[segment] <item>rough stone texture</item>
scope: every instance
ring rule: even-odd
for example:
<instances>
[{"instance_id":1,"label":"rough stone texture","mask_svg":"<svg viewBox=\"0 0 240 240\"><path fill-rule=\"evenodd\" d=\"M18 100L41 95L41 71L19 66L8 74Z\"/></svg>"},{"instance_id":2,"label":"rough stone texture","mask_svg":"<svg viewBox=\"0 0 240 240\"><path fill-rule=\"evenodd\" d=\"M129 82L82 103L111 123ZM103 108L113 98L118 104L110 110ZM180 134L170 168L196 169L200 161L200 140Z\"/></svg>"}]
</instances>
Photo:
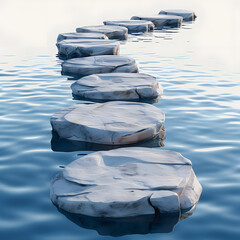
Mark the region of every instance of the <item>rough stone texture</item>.
<instances>
[{"instance_id":1,"label":"rough stone texture","mask_svg":"<svg viewBox=\"0 0 240 240\"><path fill-rule=\"evenodd\" d=\"M159 13L159 14L164 15L172 15L179 16L183 17L183 21L194 21L196 17L197 17L193 11L185 10L161 10Z\"/></svg>"},{"instance_id":2,"label":"rough stone texture","mask_svg":"<svg viewBox=\"0 0 240 240\"><path fill-rule=\"evenodd\" d=\"M139 20L123 20L121 21L104 21L103 23L106 25L115 25L125 27L127 28L129 33L140 32L146 32L153 31L154 29L154 25L151 21Z\"/></svg>"},{"instance_id":3,"label":"rough stone texture","mask_svg":"<svg viewBox=\"0 0 240 240\"><path fill-rule=\"evenodd\" d=\"M179 153L167 150L144 148L122 148L116 150L96 152L85 156L74 161L64 168L53 180L51 186L51 199L55 205L68 212L95 217L110 217L115 218L141 216L142 215L152 215L156 213L173 213L181 215L181 211L194 206L199 199L201 192L201 186L198 181L192 170L191 161L185 158Z\"/></svg>"},{"instance_id":4,"label":"rough stone texture","mask_svg":"<svg viewBox=\"0 0 240 240\"><path fill-rule=\"evenodd\" d=\"M109 38L105 35L100 33L79 33L73 32L71 33L62 33L58 35L57 42L59 42L66 39L107 39Z\"/></svg>"},{"instance_id":5,"label":"rough stone texture","mask_svg":"<svg viewBox=\"0 0 240 240\"><path fill-rule=\"evenodd\" d=\"M61 138L80 141L111 145L118 145L131 144L150 139L157 135L163 126L164 119L165 117L163 112L159 109L150 104L134 102L129 102L113 101L113 102L86 104L79 104L62 110L52 116L51 123L53 128Z\"/></svg>"},{"instance_id":6,"label":"rough stone texture","mask_svg":"<svg viewBox=\"0 0 240 240\"><path fill-rule=\"evenodd\" d=\"M76 32L80 33L85 32L100 33L104 34L110 39L115 39L126 40L128 35L128 29L124 27L118 26L113 26L107 25L109 26L103 25L100 25L96 26L88 26L80 27L76 29Z\"/></svg>"},{"instance_id":7,"label":"rough stone texture","mask_svg":"<svg viewBox=\"0 0 240 240\"><path fill-rule=\"evenodd\" d=\"M100 55L119 55L120 49L120 44L118 41L99 39L69 39L58 42L56 45L58 49L58 53L60 57L61 56L68 58L84 57Z\"/></svg>"},{"instance_id":8,"label":"rough stone texture","mask_svg":"<svg viewBox=\"0 0 240 240\"><path fill-rule=\"evenodd\" d=\"M72 90L73 94L78 96L82 98L94 99L111 100L130 100L146 98L155 98L161 96L163 92L163 88L158 82L156 78L150 75L139 73L109 73L105 74L91 75L80 79L71 85Z\"/></svg>"},{"instance_id":9,"label":"rough stone texture","mask_svg":"<svg viewBox=\"0 0 240 240\"><path fill-rule=\"evenodd\" d=\"M114 72L118 72L137 73L138 71L138 67L134 59L130 58L131 57L118 56L112 55L114 56L107 56L101 55L103 56L98 56L79 58L71 59L63 62L62 65L62 73L65 74L70 74L82 76L86 76L91 74L110 73Z\"/></svg>"},{"instance_id":10,"label":"rough stone texture","mask_svg":"<svg viewBox=\"0 0 240 240\"><path fill-rule=\"evenodd\" d=\"M179 16L167 15L154 15L150 16L134 16L130 19L135 20L145 20L153 22L156 28L161 28L165 26L180 27L181 27L183 18Z\"/></svg>"}]
</instances>

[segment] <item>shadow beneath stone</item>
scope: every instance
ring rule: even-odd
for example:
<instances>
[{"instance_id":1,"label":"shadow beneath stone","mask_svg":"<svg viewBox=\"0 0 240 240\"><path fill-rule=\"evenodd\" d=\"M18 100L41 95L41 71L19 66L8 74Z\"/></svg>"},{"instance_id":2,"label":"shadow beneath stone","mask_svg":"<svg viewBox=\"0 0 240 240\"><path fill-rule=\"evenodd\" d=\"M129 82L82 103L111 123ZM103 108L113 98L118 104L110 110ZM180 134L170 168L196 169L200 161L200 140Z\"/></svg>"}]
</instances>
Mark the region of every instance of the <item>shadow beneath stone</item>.
<instances>
[{"instance_id":1,"label":"shadow beneath stone","mask_svg":"<svg viewBox=\"0 0 240 240\"><path fill-rule=\"evenodd\" d=\"M180 221L192 215L194 209L180 216L178 215L162 215L160 216L152 215L124 218L103 218L91 217L84 215L78 214L74 214L70 213L58 208L58 211L66 216L70 220L74 223L83 228L96 230L99 235L117 237L127 235L138 234L161 233L169 233L173 231L176 224Z\"/></svg>"},{"instance_id":2,"label":"shadow beneath stone","mask_svg":"<svg viewBox=\"0 0 240 240\"><path fill-rule=\"evenodd\" d=\"M87 142L73 141L60 138L56 131L52 131L51 148L53 151L58 152L63 152L84 151L94 151L109 150L118 148L129 147L151 147L149 148L156 147L164 147L163 141L165 140L165 129L163 125L158 135L151 139L137 143L133 144L123 145L111 145L99 144Z\"/></svg>"}]
</instances>

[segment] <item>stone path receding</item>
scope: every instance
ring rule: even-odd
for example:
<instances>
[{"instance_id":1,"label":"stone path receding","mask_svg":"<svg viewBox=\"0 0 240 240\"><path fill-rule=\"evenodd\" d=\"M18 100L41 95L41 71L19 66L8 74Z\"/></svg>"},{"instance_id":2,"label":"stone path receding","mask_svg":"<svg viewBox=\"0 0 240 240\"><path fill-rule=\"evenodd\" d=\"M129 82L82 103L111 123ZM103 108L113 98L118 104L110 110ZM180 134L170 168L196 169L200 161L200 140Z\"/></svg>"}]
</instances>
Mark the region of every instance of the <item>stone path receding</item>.
<instances>
[{"instance_id":1,"label":"stone path receding","mask_svg":"<svg viewBox=\"0 0 240 240\"><path fill-rule=\"evenodd\" d=\"M73 32L71 33L62 33L58 35L57 42L59 42L66 39L107 39L109 38L105 35L100 33L79 33Z\"/></svg>"},{"instance_id":2,"label":"stone path receding","mask_svg":"<svg viewBox=\"0 0 240 240\"><path fill-rule=\"evenodd\" d=\"M147 32L155 30L154 29L154 25L151 21L141 20L123 20L121 21L104 21L103 23L106 25L113 25L125 27L127 28L129 33L143 32Z\"/></svg>"},{"instance_id":3,"label":"stone path receding","mask_svg":"<svg viewBox=\"0 0 240 240\"><path fill-rule=\"evenodd\" d=\"M156 28L161 28L166 26L171 27L181 27L183 18L179 16L167 15L159 15L143 16L139 15L141 16L136 15L138 16L134 16L130 19L135 20L145 20L153 22Z\"/></svg>"},{"instance_id":4,"label":"stone path receding","mask_svg":"<svg viewBox=\"0 0 240 240\"><path fill-rule=\"evenodd\" d=\"M128 35L128 29L124 27L118 26L114 26L99 25L95 26L88 26L80 27L76 29L76 32L81 33L87 32L90 33L100 33L104 34L110 39L115 39L126 40Z\"/></svg>"},{"instance_id":5,"label":"stone path receding","mask_svg":"<svg viewBox=\"0 0 240 240\"><path fill-rule=\"evenodd\" d=\"M150 75L139 73L108 73L106 74L102 74L86 76L73 83L71 87L73 94L82 98L86 98L92 100L136 100L144 98L156 98L162 95L163 91L162 87L158 82L156 78Z\"/></svg>"},{"instance_id":6,"label":"stone path receding","mask_svg":"<svg viewBox=\"0 0 240 240\"><path fill-rule=\"evenodd\" d=\"M138 67L134 59L130 58L130 57L110 55L104 55L100 56L96 56L80 58L76 58L67 60L62 63L62 73L65 74L69 74L81 76L86 76L92 74L109 73L116 72L120 72L137 73L138 71Z\"/></svg>"},{"instance_id":7,"label":"stone path receding","mask_svg":"<svg viewBox=\"0 0 240 240\"><path fill-rule=\"evenodd\" d=\"M134 102L112 101L111 102L87 104L78 104L68 108L59 111L51 117L51 123L53 130L55 130L61 138L80 141L111 145L119 145L130 144L139 142L150 139L157 135L163 127L165 117L163 112L158 108L150 104Z\"/></svg>"},{"instance_id":8,"label":"stone path receding","mask_svg":"<svg viewBox=\"0 0 240 240\"><path fill-rule=\"evenodd\" d=\"M118 41L99 39L68 39L59 42L56 44L58 49L58 52L59 56L64 57L70 59L68 58L84 57L102 55L119 55L120 49L120 44Z\"/></svg>"},{"instance_id":9,"label":"stone path receding","mask_svg":"<svg viewBox=\"0 0 240 240\"><path fill-rule=\"evenodd\" d=\"M172 15L179 16L183 17L183 21L194 21L196 18L197 17L193 11L185 10L161 10L159 13L159 14L164 15L169 15L167 16Z\"/></svg>"},{"instance_id":10,"label":"stone path receding","mask_svg":"<svg viewBox=\"0 0 240 240\"><path fill-rule=\"evenodd\" d=\"M199 199L202 189L192 169L191 161L185 158L179 153L167 150L143 148L123 148L115 150L98 152L85 156L74 161L65 167L53 180L51 186L51 200L60 208L69 212L96 217L110 217L115 218L157 214L158 212L163 213L174 213L179 215L182 211L191 209L196 204Z\"/></svg>"}]
</instances>

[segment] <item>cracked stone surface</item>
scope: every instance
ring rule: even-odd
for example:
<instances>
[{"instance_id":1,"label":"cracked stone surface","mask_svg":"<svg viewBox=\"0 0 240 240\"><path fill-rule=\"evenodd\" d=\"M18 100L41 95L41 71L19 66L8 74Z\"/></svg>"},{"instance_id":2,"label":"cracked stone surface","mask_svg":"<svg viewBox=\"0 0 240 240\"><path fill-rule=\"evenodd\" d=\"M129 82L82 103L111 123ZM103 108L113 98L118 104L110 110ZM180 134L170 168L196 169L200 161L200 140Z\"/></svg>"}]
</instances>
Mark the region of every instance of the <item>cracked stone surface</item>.
<instances>
[{"instance_id":1,"label":"cracked stone surface","mask_svg":"<svg viewBox=\"0 0 240 240\"><path fill-rule=\"evenodd\" d=\"M138 71L138 67L134 59L129 57L112 55L103 55L101 56L96 56L80 58L70 59L62 63L62 73L65 74L72 74L81 76L85 76L93 74L107 73L118 72L137 73Z\"/></svg>"},{"instance_id":2,"label":"cracked stone surface","mask_svg":"<svg viewBox=\"0 0 240 240\"><path fill-rule=\"evenodd\" d=\"M63 40L70 39L107 39L109 38L105 35L100 33L79 33L74 32L70 33L62 33L58 35L57 42L59 42Z\"/></svg>"},{"instance_id":3,"label":"cracked stone surface","mask_svg":"<svg viewBox=\"0 0 240 240\"><path fill-rule=\"evenodd\" d=\"M185 10L161 10L159 13L159 14L164 15L172 15L179 16L183 17L183 21L194 21L196 17L197 17L193 11Z\"/></svg>"},{"instance_id":4,"label":"cracked stone surface","mask_svg":"<svg viewBox=\"0 0 240 240\"><path fill-rule=\"evenodd\" d=\"M124 20L120 21L104 21L103 23L106 25L113 25L126 27L130 33L137 32L146 32L153 31L154 29L154 25L151 21L141 20Z\"/></svg>"},{"instance_id":5,"label":"cracked stone surface","mask_svg":"<svg viewBox=\"0 0 240 240\"><path fill-rule=\"evenodd\" d=\"M119 55L120 49L120 43L117 41L112 40L96 39L66 39L68 40L63 40L57 43L56 45L58 49L58 52L59 56L63 56L67 58L71 58L84 57L100 55Z\"/></svg>"},{"instance_id":6,"label":"cracked stone surface","mask_svg":"<svg viewBox=\"0 0 240 240\"><path fill-rule=\"evenodd\" d=\"M113 100L126 100L146 98L155 98L161 96L163 92L163 88L158 82L156 78L150 75L139 73L108 73L106 74L100 74L87 76L80 79L71 85L72 90L73 94L78 96L82 98L94 99Z\"/></svg>"},{"instance_id":7,"label":"cracked stone surface","mask_svg":"<svg viewBox=\"0 0 240 240\"><path fill-rule=\"evenodd\" d=\"M134 16L130 19L133 20L145 20L153 22L156 28L167 26L181 27L183 18L181 16L165 15L153 15L149 16Z\"/></svg>"},{"instance_id":8,"label":"cracked stone surface","mask_svg":"<svg viewBox=\"0 0 240 240\"><path fill-rule=\"evenodd\" d=\"M80 27L76 29L76 32L81 33L87 32L90 33L100 33L104 34L110 39L115 39L126 40L128 35L128 29L125 27L120 26L102 25L99 25L95 26L86 26Z\"/></svg>"},{"instance_id":9,"label":"cracked stone surface","mask_svg":"<svg viewBox=\"0 0 240 240\"><path fill-rule=\"evenodd\" d=\"M95 217L110 217L115 218L141 216L142 215L153 215L157 213L172 213L181 214L181 211L192 208L198 202L202 189L192 169L191 161L185 158L179 153L167 150L146 148L137 148L124 148L107 151L96 152L85 156L74 161L68 165L52 180L51 187L51 199L55 205L68 212Z\"/></svg>"},{"instance_id":10,"label":"cracked stone surface","mask_svg":"<svg viewBox=\"0 0 240 240\"><path fill-rule=\"evenodd\" d=\"M51 123L52 127L58 134L60 138L71 140L111 145L119 145L130 144L139 142L150 139L158 135L163 127L165 116L163 112L158 108L152 105L144 103L134 102L112 101L113 102L86 104L78 104L60 111L55 114L51 117Z\"/></svg>"}]
</instances>

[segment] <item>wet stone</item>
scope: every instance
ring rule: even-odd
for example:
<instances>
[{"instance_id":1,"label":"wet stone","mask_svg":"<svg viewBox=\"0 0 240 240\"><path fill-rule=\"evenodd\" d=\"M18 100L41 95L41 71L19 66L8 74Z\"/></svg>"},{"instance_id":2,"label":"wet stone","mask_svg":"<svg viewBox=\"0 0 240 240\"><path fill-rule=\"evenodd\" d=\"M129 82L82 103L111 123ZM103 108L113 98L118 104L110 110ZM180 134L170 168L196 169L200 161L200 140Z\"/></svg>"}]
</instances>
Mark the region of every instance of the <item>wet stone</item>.
<instances>
[{"instance_id":1,"label":"wet stone","mask_svg":"<svg viewBox=\"0 0 240 240\"><path fill-rule=\"evenodd\" d=\"M91 74L110 73L114 72L117 73L122 72L133 73L137 73L138 71L138 67L134 59L133 59L129 57L112 55L103 55L99 56L96 56L80 58L76 58L67 60L62 63L62 74L75 75L80 76L78 77L86 76Z\"/></svg>"},{"instance_id":2,"label":"wet stone","mask_svg":"<svg viewBox=\"0 0 240 240\"><path fill-rule=\"evenodd\" d=\"M123 20L121 21L104 21L103 23L106 25L113 25L125 27L127 28L129 33L143 32L147 32L155 30L154 29L154 25L151 21L141 20Z\"/></svg>"},{"instance_id":3,"label":"wet stone","mask_svg":"<svg viewBox=\"0 0 240 240\"><path fill-rule=\"evenodd\" d=\"M64 57L68 59L71 58L84 57L102 55L119 55L120 49L120 45L118 41L111 40L95 39L66 39L68 40L63 40L57 43L58 53L60 57Z\"/></svg>"},{"instance_id":4,"label":"wet stone","mask_svg":"<svg viewBox=\"0 0 240 240\"><path fill-rule=\"evenodd\" d=\"M161 15L172 15L179 16L183 17L183 21L194 21L196 18L197 17L193 11L185 10L162 10L158 13Z\"/></svg>"},{"instance_id":5,"label":"wet stone","mask_svg":"<svg viewBox=\"0 0 240 240\"><path fill-rule=\"evenodd\" d=\"M92 75L87 76L80 79L71 85L72 90L73 94L81 98L84 98L92 100L137 100L147 98L156 98L161 96L163 92L163 88L158 82L156 78L150 75L139 73L109 73L105 74Z\"/></svg>"},{"instance_id":6,"label":"wet stone","mask_svg":"<svg viewBox=\"0 0 240 240\"><path fill-rule=\"evenodd\" d=\"M68 165L52 180L51 187L51 199L55 205L67 212L95 217L109 217L114 218L133 217L147 215L154 215L160 213L181 215L181 212L194 206L198 202L202 189L192 169L191 161L185 158L179 153L167 150L147 148L122 148L115 150L96 152L77 159Z\"/></svg>"},{"instance_id":7,"label":"wet stone","mask_svg":"<svg viewBox=\"0 0 240 240\"><path fill-rule=\"evenodd\" d=\"M158 135L162 128L165 117L163 112L158 108L152 105L144 103L134 102L110 101L112 102L87 104L78 104L60 111L51 117L51 122L53 130L57 132L60 138L88 142L111 145L119 145L130 144L139 142L150 139Z\"/></svg>"},{"instance_id":8,"label":"wet stone","mask_svg":"<svg viewBox=\"0 0 240 240\"><path fill-rule=\"evenodd\" d=\"M128 29L124 27L119 26L103 25L98 25L96 26L86 26L80 27L76 29L76 32L81 33L100 33L104 34L110 39L115 39L126 40L127 38L128 33Z\"/></svg>"}]
</instances>

